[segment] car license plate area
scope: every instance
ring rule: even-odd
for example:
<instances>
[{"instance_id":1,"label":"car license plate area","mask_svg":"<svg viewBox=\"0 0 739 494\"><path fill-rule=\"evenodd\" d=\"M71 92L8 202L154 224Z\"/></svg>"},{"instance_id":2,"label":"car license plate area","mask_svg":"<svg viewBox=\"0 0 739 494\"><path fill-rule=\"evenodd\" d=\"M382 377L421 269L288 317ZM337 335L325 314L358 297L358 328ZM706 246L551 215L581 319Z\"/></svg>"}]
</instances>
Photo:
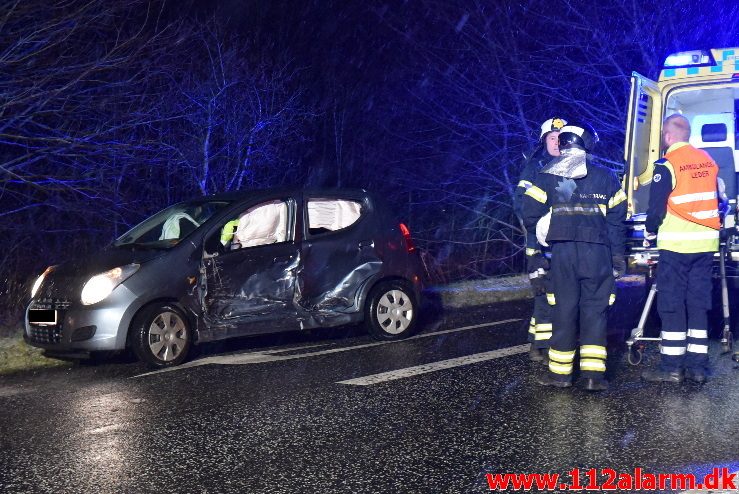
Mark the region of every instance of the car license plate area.
<instances>
[{"instance_id":1,"label":"car license plate area","mask_svg":"<svg viewBox=\"0 0 739 494\"><path fill-rule=\"evenodd\" d=\"M28 317L29 323L39 325L56 325L58 321L58 315L56 310L52 309L29 309Z\"/></svg>"}]
</instances>

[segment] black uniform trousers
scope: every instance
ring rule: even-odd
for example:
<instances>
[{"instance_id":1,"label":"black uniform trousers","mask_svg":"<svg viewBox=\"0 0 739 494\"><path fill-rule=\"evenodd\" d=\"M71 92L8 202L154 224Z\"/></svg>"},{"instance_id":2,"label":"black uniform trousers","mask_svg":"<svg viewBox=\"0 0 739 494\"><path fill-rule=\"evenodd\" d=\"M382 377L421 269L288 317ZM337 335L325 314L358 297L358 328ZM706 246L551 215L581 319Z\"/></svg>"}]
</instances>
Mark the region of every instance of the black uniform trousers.
<instances>
[{"instance_id":1,"label":"black uniform trousers","mask_svg":"<svg viewBox=\"0 0 739 494\"><path fill-rule=\"evenodd\" d=\"M708 315L712 302L712 264L714 255L712 252L687 254L660 249L659 261L656 281L658 289L657 306L662 325L660 351L660 369L672 372L687 368L703 371L708 364Z\"/></svg>"},{"instance_id":2,"label":"black uniform trousers","mask_svg":"<svg viewBox=\"0 0 739 494\"><path fill-rule=\"evenodd\" d=\"M580 364L581 376L587 378L602 378L606 369L607 310L612 300L615 285L610 247L602 244L579 242L562 242L553 243L550 274L553 290L553 328L549 352L549 371L556 380L570 381L573 375L575 355L579 342Z\"/></svg>"},{"instance_id":3,"label":"black uniform trousers","mask_svg":"<svg viewBox=\"0 0 739 494\"><path fill-rule=\"evenodd\" d=\"M534 308L532 316L529 323L528 340L534 348L541 349L548 349L549 343L552 333L552 308L548 302L548 296L544 294L534 296ZM545 278L545 284L547 293L551 293L551 282L548 275Z\"/></svg>"}]
</instances>

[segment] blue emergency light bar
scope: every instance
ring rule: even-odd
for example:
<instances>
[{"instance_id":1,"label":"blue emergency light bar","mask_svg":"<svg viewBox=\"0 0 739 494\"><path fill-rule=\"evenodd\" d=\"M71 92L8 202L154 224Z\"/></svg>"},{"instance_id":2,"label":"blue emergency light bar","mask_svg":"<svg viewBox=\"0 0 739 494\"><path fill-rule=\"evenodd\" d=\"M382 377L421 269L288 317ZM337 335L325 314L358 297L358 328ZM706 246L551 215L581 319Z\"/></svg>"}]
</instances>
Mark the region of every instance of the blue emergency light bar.
<instances>
[{"instance_id":1,"label":"blue emergency light bar","mask_svg":"<svg viewBox=\"0 0 739 494\"><path fill-rule=\"evenodd\" d=\"M665 60L663 67L665 69L669 69L690 67L715 66L716 62L710 50L694 50L690 51L680 52L669 55Z\"/></svg>"}]
</instances>

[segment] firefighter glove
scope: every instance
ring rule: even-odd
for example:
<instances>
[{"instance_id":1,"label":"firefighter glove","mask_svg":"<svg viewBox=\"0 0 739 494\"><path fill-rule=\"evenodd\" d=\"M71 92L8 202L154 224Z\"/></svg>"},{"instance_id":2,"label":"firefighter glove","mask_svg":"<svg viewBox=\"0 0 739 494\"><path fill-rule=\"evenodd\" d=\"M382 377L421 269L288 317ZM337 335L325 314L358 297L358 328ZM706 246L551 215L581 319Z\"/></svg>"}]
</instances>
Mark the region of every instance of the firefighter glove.
<instances>
[{"instance_id":1,"label":"firefighter glove","mask_svg":"<svg viewBox=\"0 0 739 494\"><path fill-rule=\"evenodd\" d=\"M527 256L527 271L529 274L534 273L540 270L545 271L549 270L549 262L544 256L536 254L538 255Z\"/></svg>"},{"instance_id":2,"label":"firefighter glove","mask_svg":"<svg viewBox=\"0 0 739 494\"><path fill-rule=\"evenodd\" d=\"M545 278L547 270L549 269L549 262L544 256L540 255L527 256L527 270L529 274L529 277L534 295L541 295L546 293Z\"/></svg>"},{"instance_id":3,"label":"firefighter glove","mask_svg":"<svg viewBox=\"0 0 739 494\"><path fill-rule=\"evenodd\" d=\"M623 276L626 272L626 259L622 256L612 256L613 273L615 278L619 278Z\"/></svg>"},{"instance_id":4,"label":"firefighter glove","mask_svg":"<svg viewBox=\"0 0 739 494\"><path fill-rule=\"evenodd\" d=\"M532 288L533 293L535 296L542 295L546 294L546 285L545 280L546 272L542 270L530 273L530 281Z\"/></svg>"}]
</instances>

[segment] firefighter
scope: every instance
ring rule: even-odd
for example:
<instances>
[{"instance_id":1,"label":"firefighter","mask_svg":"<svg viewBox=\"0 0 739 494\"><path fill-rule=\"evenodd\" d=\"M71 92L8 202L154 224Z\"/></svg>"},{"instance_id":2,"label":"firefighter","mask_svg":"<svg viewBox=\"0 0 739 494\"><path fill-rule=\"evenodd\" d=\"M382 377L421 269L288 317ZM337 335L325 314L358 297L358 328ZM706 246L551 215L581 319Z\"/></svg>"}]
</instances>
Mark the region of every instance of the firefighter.
<instances>
[{"instance_id":1,"label":"firefighter","mask_svg":"<svg viewBox=\"0 0 739 494\"><path fill-rule=\"evenodd\" d=\"M656 280L659 291L657 307L662 324L659 367L642 372L642 379L652 382L681 383L685 378L700 383L705 382L708 362L708 320L707 313L711 306L713 255L719 249L720 207L729 205L719 200L718 167L707 153L688 144L690 133L690 123L683 115L673 114L664 120L662 132L662 145L666 152L664 157L655 163L645 226L647 239L656 236L659 252L659 266Z\"/></svg>"},{"instance_id":2,"label":"firefighter","mask_svg":"<svg viewBox=\"0 0 739 494\"><path fill-rule=\"evenodd\" d=\"M548 269L553 288L550 299L553 309L553 330L548 353L548 372L539 379L539 384L564 388L572 385L576 349L579 343L579 366L584 388L589 391L603 391L609 386L605 378L607 309L614 299L615 278L624 274L626 267L624 256L626 197L614 172L593 162L590 154L599 137L589 124L569 124L560 129L559 139L560 157L553 160L542 169L525 195L523 213L526 228L531 232L538 227L540 240L551 246L551 262L542 256L530 256L528 267L529 273Z\"/></svg>"},{"instance_id":3,"label":"firefighter","mask_svg":"<svg viewBox=\"0 0 739 494\"><path fill-rule=\"evenodd\" d=\"M563 119L555 117L547 120L541 125L538 146L524 162L521 175L514 194L514 211L523 225L522 209L523 198L526 191L532 184L541 168L554 158L559 156L558 137L559 131L567 122ZM552 331L551 312L545 293L548 281L544 275L540 280L532 280L532 287L534 291L534 310L529 325L528 340L531 344L529 356L532 361L546 361L546 352ZM549 255L547 251L532 238L531 242L527 241L526 257L534 256ZM534 236L534 231L527 231L526 236ZM530 243L534 247L529 247Z\"/></svg>"}]
</instances>

